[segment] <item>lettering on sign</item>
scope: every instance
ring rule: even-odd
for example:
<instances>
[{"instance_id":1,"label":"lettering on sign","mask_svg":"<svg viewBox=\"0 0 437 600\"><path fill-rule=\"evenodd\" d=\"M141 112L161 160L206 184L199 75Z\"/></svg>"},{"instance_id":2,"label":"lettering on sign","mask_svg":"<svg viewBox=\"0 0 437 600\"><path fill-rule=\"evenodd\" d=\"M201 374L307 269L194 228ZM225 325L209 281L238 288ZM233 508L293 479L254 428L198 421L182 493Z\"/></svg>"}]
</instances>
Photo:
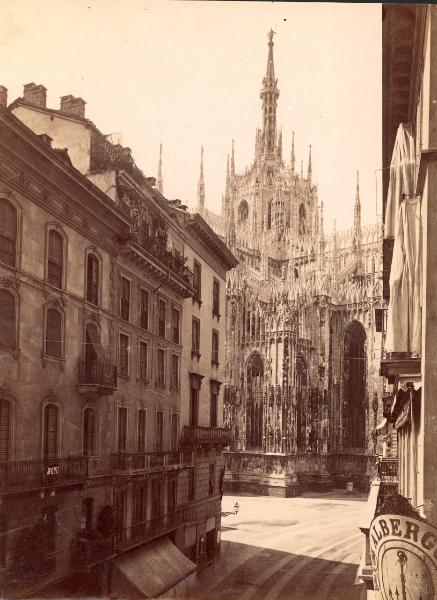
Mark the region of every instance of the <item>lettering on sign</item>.
<instances>
[{"instance_id":1,"label":"lettering on sign","mask_svg":"<svg viewBox=\"0 0 437 600\"><path fill-rule=\"evenodd\" d=\"M424 521L412 517L395 514L384 514L375 517L371 524L369 533L370 541L370 549L376 598L380 600L434 600L437 589L437 528Z\"/></svg>"}]
</instances>

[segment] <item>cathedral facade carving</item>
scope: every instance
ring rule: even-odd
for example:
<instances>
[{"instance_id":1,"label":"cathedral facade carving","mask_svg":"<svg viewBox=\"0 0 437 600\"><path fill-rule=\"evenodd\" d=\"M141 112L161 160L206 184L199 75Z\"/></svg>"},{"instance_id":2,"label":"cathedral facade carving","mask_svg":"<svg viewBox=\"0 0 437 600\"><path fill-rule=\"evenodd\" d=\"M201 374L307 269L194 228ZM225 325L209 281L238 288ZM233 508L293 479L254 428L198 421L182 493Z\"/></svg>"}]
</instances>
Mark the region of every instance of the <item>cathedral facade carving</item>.
<instances>
[{"instance_id":1,"label":"cathedral facade carving","mask_svg":"<svg viewBox=\"0 0 437 600\"><path fill-rule=\"evenodd\" d=\"M289 495L307 487L335 487L353 480L358 487L366 488L371 477L376 447L376 428L378 421L378 398L383 393L378 367L381 345L380 318L384 306L382 298L382 231L379 224L362 226L358 173L354 201L351 193L351 230L324 235L323 210L312 175L311 146L305 175L302 166L296 170L294 136L289 160L285 160L282 149L282 133L277 127L276 114L279 91L274 69L273 35L270 31L266 74L262 82L262 127L256 131L254 161L242 174L235 171L234 144L228 164L221 216L206 209L202 166L198 191L198 210L224 239L239 260L239 265L228 273L226 314L227 340L225 372L225 423L232 429L234 442L228 455L225 489Z\"/></svg>"}]
</instances>

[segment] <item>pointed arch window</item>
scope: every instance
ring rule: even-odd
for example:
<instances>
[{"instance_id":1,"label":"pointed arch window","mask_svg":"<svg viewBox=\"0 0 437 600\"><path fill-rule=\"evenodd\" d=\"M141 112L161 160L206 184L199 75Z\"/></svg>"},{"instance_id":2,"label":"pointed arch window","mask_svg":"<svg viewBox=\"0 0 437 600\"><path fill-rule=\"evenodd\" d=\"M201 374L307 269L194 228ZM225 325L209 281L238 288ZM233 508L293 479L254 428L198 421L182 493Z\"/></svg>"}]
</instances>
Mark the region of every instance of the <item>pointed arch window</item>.
<instances>
[{"instance_id":1,"label":"pointed arch window","mask_svg":"<svg viewBox=\"0 0 437 600\"><path fill-rule=\"evenodd\" d=\"M357 321L353 321L346 330L344 340L344 395L343 418L343 444L345 448L364 448L366 432L366 374L367 370L366 353L366 335L363 325Z\"/></svg>"},{"instance_id":2,"label":"pointed arch window","mask_svg":"<svg viewBox=\"0 0 437 600\"><path fill-rule=\"evenodd\" d=\"M58 409L56 405L52 403L48 403L44 408L44 460L52 460L58 457Z\"/></svg>"},{"instance_id":3,"label":"pointed arch window","mask_svg":"<svg viewBox=\"0 0 437 600\"><path fill-rule=\"evenodd\" d=\"M9 461L10 443L10 405L9 401L3 398L4 399L0 399L0 462Z\"/></svg>"},{"instance_id":4,"label":"pointed arch window","mask_svg":"<svg viewBox=\"0 0 437 600\"><path fill-rule=\"evenodd\" d=\"M16 262L16 249L17 227L17 212L15 207L7 199L0 199L0 261L10 266L14 267Z\"/></svg>"},{"instance_id":5,"label":"pointed arch window","mask_svg":"<svg viewBox=\"0 0 437 600\"><path fill-rule=\"evenodd\" d=\"M46 314L45 346L45 354L51 357L61 359L63 356L63 317L59 310L55 308L48 308Z\"/></svg>"},{"instance_id":6,"label":"pointed arch window","mask_svg":"<svg viewBox=\"0 0 437 600\"><path fill-rule=\"evenodd\" d=\"M98 305L99 301L99 282L100 276L99 261L97 257L93 253L89 253L87 257L87 278L86 297L87 301L93 304Z\"/></svg>"},{"instance_id":7,"label":"pointed arch window","mask_svg":"<svg viewBox=\"0 0 437 600\"><path fill-rule=\"evenodd\" d=\"M0 349L14 349L17 345L16 311L16 299L14 294L5 289L0 289Z\"/></svg>"},{"instance_id":8,"label":"pointed arch window","mask_svg":"<svg viewBox=\"0 0 437 600\"><path fill-rule=\"evenodd\" d=\"M47 275L47 282L62 290L64 263L64 240L60 233L55 230L51 229L48 234L48 252Z\"/></svg>"},{"instance_id":9,"label":"pointed arch window","mask_svg":"<svg viewBox=\"0 0 437 600\"><path fill-rule=\"evenodd\" d=\"M302 203L299 207L299 216L298 229L299 235L304 235L307 233L306 218L306 213L305 208L303 204Z\"/></svg>"}]
</instances>

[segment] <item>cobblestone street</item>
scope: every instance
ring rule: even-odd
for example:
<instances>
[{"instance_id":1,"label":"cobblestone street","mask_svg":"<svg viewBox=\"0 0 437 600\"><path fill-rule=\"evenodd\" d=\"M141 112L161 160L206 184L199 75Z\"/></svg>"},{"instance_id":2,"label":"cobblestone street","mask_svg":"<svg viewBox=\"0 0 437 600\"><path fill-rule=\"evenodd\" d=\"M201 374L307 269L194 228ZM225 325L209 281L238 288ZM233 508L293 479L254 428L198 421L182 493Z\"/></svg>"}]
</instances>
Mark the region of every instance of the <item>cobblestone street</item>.
<instances>
[{"instance_id":1,"label":"cobblestone street","mask_svg":"<svg viewBox=\"0 0 437 600\"><path fill-rule=\"evenodd\" d=\"M240 496L223 496L223 511L231 511L237 500L240 507L238 515L231 515L222 519L221 556L211 565L198 575L197 586L189 600L304 600L360 600L362 588L354 585L364 535L357 529L364 511L366 497L362 495L347 496L340 492L329 494L308 494L295 498L283 498Z\"/></svg>"}]
</instances>

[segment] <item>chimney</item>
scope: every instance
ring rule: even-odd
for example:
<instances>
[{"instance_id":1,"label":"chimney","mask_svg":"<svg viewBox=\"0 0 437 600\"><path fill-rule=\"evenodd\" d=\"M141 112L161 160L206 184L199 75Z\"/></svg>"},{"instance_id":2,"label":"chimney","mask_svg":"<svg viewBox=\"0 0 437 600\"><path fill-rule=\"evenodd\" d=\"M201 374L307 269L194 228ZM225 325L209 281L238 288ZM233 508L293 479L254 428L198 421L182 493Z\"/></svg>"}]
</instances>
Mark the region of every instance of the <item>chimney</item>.
<instances>
[{"instance_id":1,"label":"chimney","mask_svg":"<svg viewBox=\"0 0 437 600\"><path fill-rule=\"evenodd\" d=\"M60 108L61 112L77 116L81 118L85 118L85 106L86 102L81 98L77 98L72 95L61 96Z\"/></svg>"},{"instance_id":2,"label":"chimney","mask_svg":"<svg viewBox=\"0 0 437 600\"><path fill-rule=\"evenodd\" d=\"M0 106L7 107L7 98L8 92L7 88L2 85L0 85Z\"/></svg>"},{"instance_id":3,"label":"chimney","mask_svg":"<svg viewBox=\"0 0 437 600\"><path fill-rule=\"evenodd\" d=\"M44 108L46 108L46 88L42 85L37 85L32 82L24 85L23 93L23 97L25 101L31 104Z\"/></svg>"}]
</instances>

